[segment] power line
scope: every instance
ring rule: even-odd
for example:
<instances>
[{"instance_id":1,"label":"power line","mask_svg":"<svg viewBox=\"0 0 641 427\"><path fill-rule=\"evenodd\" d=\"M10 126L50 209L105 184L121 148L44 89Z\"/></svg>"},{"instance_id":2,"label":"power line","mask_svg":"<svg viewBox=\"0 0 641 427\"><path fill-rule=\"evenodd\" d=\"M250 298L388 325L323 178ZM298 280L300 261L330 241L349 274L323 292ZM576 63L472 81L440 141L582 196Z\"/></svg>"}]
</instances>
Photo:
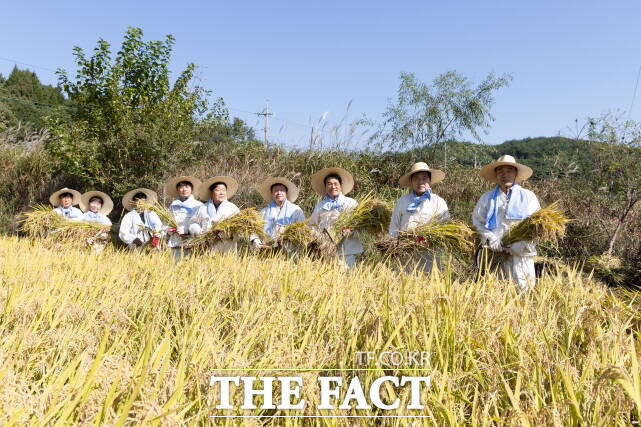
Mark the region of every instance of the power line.
<instances>
[{"instance_id":1,"label":"power line","mask_svg":"<svg viewBox=\"0 0 641 427\"><path fill-rule=\"evenodd\" d=\"M0 60L2 60L28 66L30 67L37 68L56 73L56 70L55 70L45 67L33 64L27 63L13 59L4 57L0 57Z\"/></svg>"},{"instance_id":2,"label":"power line","mask_svg":"<svg viewBox=\"0 0 641 427\"><path fill-rule=\"evenodd\" d=\"M635 100L638 86L640 77L641 77L641 66L640 66L638 71L635 85L631 102L630 107L628 113L628 120L630 119Z\"/></svg>"}]
</instances>

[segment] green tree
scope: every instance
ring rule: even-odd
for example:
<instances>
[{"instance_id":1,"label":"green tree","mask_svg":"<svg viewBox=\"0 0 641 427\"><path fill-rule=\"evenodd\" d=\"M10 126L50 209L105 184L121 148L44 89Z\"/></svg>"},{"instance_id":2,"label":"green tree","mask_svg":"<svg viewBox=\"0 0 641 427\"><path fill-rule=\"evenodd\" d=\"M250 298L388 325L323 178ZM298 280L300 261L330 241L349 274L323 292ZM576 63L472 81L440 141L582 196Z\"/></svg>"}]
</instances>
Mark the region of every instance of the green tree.
<instances>
[{"instance_id":1,"label":"green tree","mask_svg":"<svg viewBox=\"0 0 641 427\"><path fill-rule=\"evenodd\" d=\"M73 105L69 118L58 117L50 121L52 137L46 147L56 161L57 170L75 176L86 186L108 191L117 196L138 185L155 185L158 180L184 166L193 159L200 118L208 111L207 91L193 84L195 65L190 63L171 84L169 67L174 40L170 34L162 41L143 41L143 30L129 27L119 51L112 57L110 44L104 40L99 40L90 57L78 46L73 50L78 70L73 80L64 69L58 71L60 85ZM224 105L220 101L214 115L227 117Z\"/></svg>"},{"instance_id":2,"label":"green tree","mask_svg":"<svg viewBox=\"0 0 641 427\"><path fill-rule=\"evenodd\" d=\"M65 101L60 88L54 87L50 85L43 85L40 81L35 72L24 70L14 67L7 79L0 86L0 100L4 102L11 110L12 118L10 125L17 125L18 122L25 123L29 123L36 128L40 128L44 127L46 117L51 114L53 110L64 105Z\"/></svg>"},{"instance_id":3,"label":"green tree","mask_svg":"<svg viewBox=\"0 0 641 427\"><path fill-rule=\"evenodd\" d=\"M641 123L624 118L624 114L617 112L611 112L599 117L588 119L588 138L600 144L595 160L595 167L591 176L596 191L606 192L609 197L609 205L614 213L614 229L609 232L609 237L607 253L611 254L615 249L617 241L633 210L641 200L641 144Z\"/></svg>"},{"instance_id":4,"label":"green tree","mask_svg":"<svg viewBox=\"0 0 641 427\"><path fill-rule=\"evenodd\" d=\"M474 87L468 79L454 71L449 71L435 78L431 86L418 80L414 74L403 72L400 77L401 81L395 103L390 103L383 115L384 120L380 128L373 136L371 141L382 147L395 149L430 146L459 138L469 133L477 140L481 141L479 131L488 127L493 119L490 110L494 102L494 92L499 89L508 85L511 79L510 75L496 76L491 73L478 85Z\"/></svg>"}]
</instances>

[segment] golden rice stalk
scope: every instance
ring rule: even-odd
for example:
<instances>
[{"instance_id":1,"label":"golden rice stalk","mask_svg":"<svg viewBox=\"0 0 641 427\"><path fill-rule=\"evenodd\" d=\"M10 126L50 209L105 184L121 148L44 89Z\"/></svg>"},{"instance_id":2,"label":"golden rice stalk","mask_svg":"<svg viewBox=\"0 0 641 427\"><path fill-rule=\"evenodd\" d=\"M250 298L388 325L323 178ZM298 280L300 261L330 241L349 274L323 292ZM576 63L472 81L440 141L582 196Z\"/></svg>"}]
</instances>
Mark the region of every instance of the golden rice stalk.
<instances>
[{"instance_id":1,"label":"golden rice stalk","mask_svg":"<svg viewBox=\"0 0 641 427\"><path fill-rule=\"evenodd\" d=\"M99 223L82 221L66 221L50 234L49 238L57 243L80 247L92 245L94 243L105 243L109 241L110 237L109 233L110 227Z\"/></svg>"},{"instance_id":2,"label":"golden rice stalk","mask_svg":"<svg viewBox=\"0 0 641 427\"><path fill-rule=\"evenodd\" d=\"M508 246L518 241L527 240L536 240L540 242L547 242L555 244L565 235L566 224L572 220L559 207L559 201L556 201L545 208L541 208L530 216L511 227L502 240L503 245Z\"/></svg>"},{"instance_id":3,"label":"golden rice stalk","mask_svg":"<svg viewBox=\"0 0 641 427\"><path fill-rule=\"evenodd\" d=\"M589 257L586 261L586 266L593 271L595 276L608 284L616 285L620 285L625 282L626 276L621 272L617 270L622 268L622 264L621 259L610 254L605 253L601 255Z\"/></svg>"},{"instance_id":4,"label":"golden rice stalk","mask_svg":"<svg viewBox=\"0 0 641 427\"><path fill-rule=\"evenodd\" d=\"M275 239L279 246L286 244L303 248L307 248L317 237L313 229L309 226L308 221L299 221L285 226L279 236Z\"/></svg>"},{"instance_id":5,"label":"golden rice stalk","mask_svg":"<svg viewBox=\"0 0 641 427\"><path fill-rule=\"evenodd\" d=\"M163 224L164 224L171 228L177 228L177 224L174 217L173 213L166 207L159 202L153 203L149 203L145 201L141 201L143 202L138 202L137 209L143 210L148 210L156 213Z\"/></svg>"},{"instance_id":6,"label":"golden rice stalk","mask_svg":"<svg viewBox=\"0 0 641 427\"><path fill-rule=\"evenodd\" d=\"M32 207L32 211L23 214L20 223L20 231L27 233L30 237L46 237L49 232L59 227L67 220L55 212L50 206L39 204Z\"/></svg>"},{"instance_id":7,"label":"golden rice stalk","mask_svg":"<svg viewBox=\"0 0 641 427\"><path fill-rule=\"evenodd\" d=\"M248 239L250 235L256 235L263 239L265 238L264 227L265 221L260 214L254 207L242 210L236 214L226 218L213 224L210 230L191 239L188 239L184 246L198 250L202 250L210 248L217 243L225 239L229 239L236 235Z\"/></svg>"},{"instance_id":8,"label":"golden rice stalk","mask_svg":"<svg viewBox=\"0 0 641 427\"><path fill-rule=\"evenodd\" d=\"M466 224L459 221L445 221L434 219L428 222L410 230L404 231L400 231L397 237L386 236L379 240L376 245L380 250L391 256L406 255L427 251L432 253L443 250L459 258L468 257L474 252L475 232Z\"/></svg>"},{"instance_id":9,"label":"golden rice stalk","mask_svg":"<svg viewBox=\"0 0 641 427\"><path fill-rule=\"evenodd\" d=\"M332 226L332 233L337 236L341 235L342 230L346 228L358 231L376 234L385 231L389 226L391 215L391 208L389 204L379 200L373 199L370 192L359 203L356 207L341 212Z\"/></svg>"}]
</instances>

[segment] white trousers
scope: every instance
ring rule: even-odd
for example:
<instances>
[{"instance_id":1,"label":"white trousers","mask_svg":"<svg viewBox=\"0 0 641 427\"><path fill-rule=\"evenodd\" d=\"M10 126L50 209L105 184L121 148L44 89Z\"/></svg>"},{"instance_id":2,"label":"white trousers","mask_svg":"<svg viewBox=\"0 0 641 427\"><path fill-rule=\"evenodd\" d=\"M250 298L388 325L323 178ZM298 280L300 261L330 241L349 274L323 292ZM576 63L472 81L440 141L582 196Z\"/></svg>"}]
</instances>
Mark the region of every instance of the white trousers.
<instances>
[{"instance_id":1,"label":"white trousers","mask_svg":"<svg viewBox=\"0 0 641 427\"><path fill-rule=\"evenodd\" d=\"M514 282L517 286L519 291L525 291L534 288L536 279L534 263L534 256L514 256L510 255L500 264L504 277Z\"/></svg>"}]
</instances>

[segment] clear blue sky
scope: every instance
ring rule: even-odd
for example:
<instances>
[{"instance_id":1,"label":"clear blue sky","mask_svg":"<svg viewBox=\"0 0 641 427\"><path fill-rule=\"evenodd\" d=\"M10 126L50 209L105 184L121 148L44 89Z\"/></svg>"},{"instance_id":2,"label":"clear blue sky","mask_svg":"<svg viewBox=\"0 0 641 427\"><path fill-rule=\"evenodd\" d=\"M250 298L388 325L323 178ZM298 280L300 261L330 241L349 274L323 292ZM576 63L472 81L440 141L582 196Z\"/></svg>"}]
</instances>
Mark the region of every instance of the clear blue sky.
<instances>
[{"instance_id":1,"label":"clear blue sky","mask_svg":"<svg viewBox=\"0 0 641 427\"><path fill-rule=\"evenodd\" d=\"M306 145L310 129L304 125L328 112L328 120L337 122L344 116L348 101L353 100L349 118L365 115L379 121L389 98L395 96L400 71L412 71L425 82L452 68L478 82L488 71L513 74L512 85L498 93L493 113L497 118L484 141L491 144L510 139L563 133L575 120L616 108L629 110L641 59L641 1L546 0L532 1L360 1L223 1L59 1L3 1L0 19L0 56L47 68L73 70L71 47L93 48L98 38L105 38L116 50L128 25L142 27L147 39L161 39L166 33L176 36L173 69L178 70L191 61L200 66L200 83L224 98L232 114L247 120L250 125L257 125L257 117L240 111L260 112L268 98L275 113L271 136L286 145ZM45 83L55 83L55 73L41 68L33 68ZM641 92L630 115L641 121ZM0 59L0 73L6 76L14 63Z\"/></svg>"}]
</instances>

